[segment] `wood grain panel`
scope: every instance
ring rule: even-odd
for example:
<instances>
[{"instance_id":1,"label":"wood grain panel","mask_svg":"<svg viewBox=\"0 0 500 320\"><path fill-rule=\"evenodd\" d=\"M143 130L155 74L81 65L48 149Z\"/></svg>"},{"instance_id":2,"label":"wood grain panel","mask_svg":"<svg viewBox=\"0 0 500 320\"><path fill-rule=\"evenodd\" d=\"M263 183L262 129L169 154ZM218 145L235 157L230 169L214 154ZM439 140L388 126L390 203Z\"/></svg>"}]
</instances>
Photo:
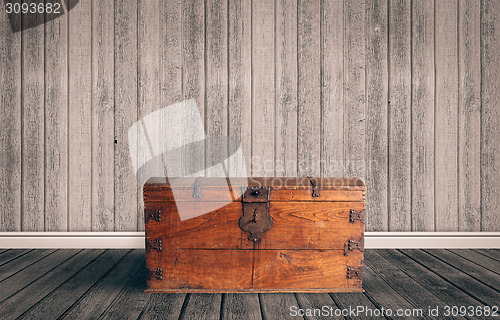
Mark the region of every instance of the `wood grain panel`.
<instances>
[{"instance_id":1,"label":"wood grain panel","mask_svg":"<svg viewBox=\"0 0 500 320\"><path fill-rule=\"evenodd\" d=\"M364 179L366 175L366 163L365 159L366 137L366 117L365 74L366 62L365 51L366 46L365 41L366 35L365 24L366 16L364 0L358 0L354 1L344 1L344 19L345 27L344 50L344 150L344 162L345 170L344 175L348 177L356 177Z\"/></svg>"},{"instance_id":2,"label":"wood grain panel","mask_svg":"<svg viewBox=\"0 0 500 320\"><path fill-rule=\"evenodd\" d=\"M481 159L481 111L480 102L481 88L480 25L480 1L459 0L458 21L459 25L458 36L458 50L459 90L458 95L459 99L458 128L458 185L459 189L458 200L458 214L459 220L458 231L480 231L481 217L481 169L480 165Z\"/></svg>"},{"instance_id":3,"label":"wood grain panel","mask_svg":"<svg viewBox=\"0 0 500 320\"><path fill-rule=\"evenodd\" d=\"M434 87L435 83L434 74L434 1L429 0L412 3L412 108L411 112L412 140L412 160L411 164L412 172L412 231L434 231L434 208L435 204L434 193L434 158L434 130L435 126L434 117Z\"/></svg>"},{"instance_id":4,"label":"wood grain panel","mask_svg":"<svg viewBox=\"0 0 500 320\"><path fill-rule=\"evenodd\" d=\"M227 1L219 0L208 0L206 3L206 49L205 47L206 61L205 88L206 92L206 114L205 123L206 133L208 137L217 136L227 136L228 132L228 44L227 36L228 25L228 14ZM228 155L228 148L218 152L214 151L218 148L218 142L214 145L207 143L207 168L217 164L221 156L225 160ZM207 176L223 177L227 177L227 168L224 166L218 166L207 171Z\"/></svg>"},{"instance_id":5,"label":"wood grain panel","mask_svg":"<svg viewBox=\"0 0 500 320\"><path fill-rule=\"evenodd\" d=\"M344 69L344 12L343 1L323 1L321 16L322 72L321 96L322 110L321 136L322 140L321 161L321 174L323 177L334 176L344 176L343 162L344 158L344 93L343 89Z\"/></svg>"},{"instance_id":6,"label":"wood grain panel","mask_svg":"<svg viewBox=\"0 0 500 320\"><path fill-rule=\"evenodd\" d=\"M269 213L273 220L273 225L269 230L262 234L262 240L255 245L259 249L335 249L344 250L344 244L350 240L359 241L363 236L363 231L364 225L359 220L353 223L349 222L350 210L354 210L358 212L365 209L364 203L319 203L287 202L275 203L270 203Z\"/></svg>"},{"instance_id":7,"label":"wood grain panel","mask_svg":"<svg viewBox=\"0 0 500 320\"><path fill-rule=\"evenodd\" d=\"M93 108L92 121L92 230L99 231L114 231L114 225L114 135L114 27L114 2L107 0L94 0L92 7L92 104Z\"/></svg>"},{"instance_id":8,"label":"wood grain panel","mask_svg":"<svg viewBox=\"0 0 500 320\"><path fill-rule=\"evenodd\" d=\"M389 231L411 231L411 225L411 109L411 47L410 36L411 32L410 23L410 3L406 1L390 1L389 6L389 100L389 122L388 126L389 134L389 175L388 179L389 205Z\"/></svg>"},{"instance_id":9,"label":"wood grain panel","mask_svg":"<svg viewBox=\"0 0 500 320\"><path fill-rule=\"evenodd\" d=\"M21 68L22 64L21 45L22 41L20 32L13 34L6 14L3 9L0 18L0 139L0 231L20 231L22 215L21 204L22 184L21 180L22 144L22 128L21 124L23 116L21 89Z\"/></svg>"},{"instance_id":10,"label":"wood grain panel","mask_svg":"<svg viewBox=\"0 0 500 320\"><path fill-rule=\"evenodd\" d=\"M114 180L115 195L114 199L115 213L114 222L116 231L140 230L142 228L138 223L138 215L142 216L138 206L138 189L134 170L132 166L131 156L137 157L137 153L131 155L128 143L129 129L132 124L138 120L138 81L137 77L138 71L137 42L137 3L125 0L115 0L115 9L114 24L115 35L114 40L115 44L114 49L114 86L115 90L114 113L115 165Z\"/></svg>"},{"instance_id":11,"label":"wood grain panel","mask_svg":"<svg viewBox=\"0 0 500 320\"><path fill-rule=\"evenodd\" d=\"M251 176L274 176L275 172L275 71L275 5L274 1L256 0L252 2L252 121L252 159Z\"/></svg>"},{"instance_id":12,"label":"wood grain panel","mask_svg":"<svg viewBox=\"0 0 500 320\"><path fill-rule=\"evenodd\" d=\"M160 103L160 81L159 68L160 64L159 47L160 34L159 19L159 0L149 1L142 0L138 4L138 62L138 118L140 119L161 108ZM137 178L139 190L138 201L139 206L138 219L138 230L144 229L142 210L143 212L142 187L143 183L151 176L166 175L163 160L160 155L153 154L151 160L150 157L153 147L162 145L162 136L161 119L156 118L148 122L142 121L141 123L148 140L148 146L138 146L138 158L152 161L148 165L144 166L146 170L141 170Z\"/></svg>"},{"instance_id":13,"label":"wood grain panel","mask_svg":"<svg viewBox=\"0 0 500 320\"><path fill-rule=\"evenodd\" d=\"M251 2L243 0L229 0L229 31L228 35L229 49L228 63L229 81L229 94L228 111L229 115L228 132L230 136L240 141L245 158L246 172L250 175L251 163L252 97L252 43ZM238 176L241 168L233 163L229 163L229 168L230 176Z\"/></svg>"},{"instance_id":14,"label":"wood grain panel","mask_svg":"<svg viewBox=\"0 0 500 320\"><path fill-rule=\"evenodd\" d=\"M435 217L437 231L449 231L458 229L458 169L457 165L458 159L457 151L458 147L458 77L457 26L457 0L452 0L436 1L436 16L440 18L436 20L435 32L436 40L435 54L436 88L435 145L436 161L435 166L436 198Z\"/></svg>"},{"instance_id":15,"label":"wood grain panel","mask_svg":"<svg viewBox=\"0 0 500 320\"><path fill-rule=\"evenodd\" d=\"M92 99L92 58L91 23L92 17L91 0L82 0L68 14L69 38L68 73L69 89L69 150L69 216L68 227L69 231L90 231L92 224L91 218L92 208L92 184L91 180L92 164L92 126L91 121L93 112Z\"/></svg>"},{"instance_id":16,"label":"wood grain panel","mask_svg":"<svg viewBox=\"0 0 500 320\"><path fill-rule=\"evenodd\" d=\"M297 141L297 162L298 176L320 176L320 170L319 159L320 161L321 123L321 64L319 52L321 51L320 46L320 19L321 13L319 0L310 1L305 1L299 0L297 6L298 15L297 22L298 34L297 38L298 54L298 104L297 108L298 112L297 119L298 124Z\"/></svg>"},{"instance_id":17,"label":"wood grain panel","mask_svg":"<svg viewBox=\"0 0 500 320\"><path fill-rule=\"evenodd\" d=\"M327 289L333 292L341 288L345 291L362 291L360 279L347 279L346 274L347 266L358 267L362 265L362 255L359 253L354 253L345 258L342 250L260 250L255 252L255 260L254 281L253 285L255 289L287 289L292 287L299 292L301 288L316 289Z\"/></svg>"},{"instance_id":18,"label":"wood grain panel","mask_svg":"<svg viewBox=\"0 0 500 320\"><path fill-rule=\"evenodd\" d=\"M276 120L276 147L275 176L297 176L297 83L298 79L297 36L297 1L280 0L276 2Z\"/></svg>"},{"instance_id":19,"label":"wood grain panel","mask_svg":"<svg viewBox=\"0 0 500 320\"><path fill-rule=\"evenodd\" d=\"M44 54L44 29L41 25L37 27L31 28L22 31L22 104L23 111L22 130L22 178L23 182L22 199L22 206L23 214L21 227L23 231L44 231L44 204L42 200L45 196L45 189L44 136L45 126L44 115L45 111ZM31 15L22 15L22 24L42 24L45 16L37 14Z\"/></svg>"},{"instance_id":20,"label":"wood grain panel","mask_svg":"<svg viewBox=\"0 0 500 320\"><path fill-rule=\"evenodd\" d=\"M230 249L253 248L252 243L243 245L243 241L248 241L246 236L240 228L238 222L242 214L242 207L241 202L234 202L229 204L223 203L218 204L219 209L213 211L193 218L181 221L176 207L168 203L146 203L147 210L161 210L161 222L157 222L152 220L146 224L147 239L154 240L161 238L163 248L186 249ZM207 203L195 203L189 208L194 212L206 212Z\"/></svg>"},{"instance_id":21,"label":"wood grain panel","mask_svg":"<svg viewBox=\"0 0 500 320\"><path fill-rule=\"evenodd\" d=\"M183 1L183 46L182 50L183 60L183 100L195 99L201 119L205 120L206 109L205 108L205 67L205 8L204 3L193 0ZM183 156L182 172L183 176L196 174L198 176L204 176L205 172L198 173L192 172L191 168L204 168L205 163L205 146L198 145L193 152L195 156L187 154ZM193 135L191 126L187 125L183 127L182 135L188 137Z\"/></svg>"},{"instance_id":22,"label":"wood grain panel","mask_svg":"<svg viewBox=\"0 0 500 320\"><path fill-rule=\"evenodd\" d=\"M155 292L158 288L163 292L171 291L174 292L191 291L195 289L211 288L218 289L226 288L235 290L244 289L250 289L252 285L252 268L253 250L217 250L215 255L213 250L190 250L188 254L185 250L179 250L169 249L163 251L161 257L156 261L147 260L147 267L153 270L159 267L163 268L163 280L159 280L154 278L148 282L148 292ZM161 288L168 288L173 290L166 290Z\"/></svg>"},{"instance_id":23,"label":"wood grain panel","mask_svg":"<svg viewBox=\"0 0 500 320\"><path fill-rule=\"evenodd\" d=\"M388 26L387 8L388 4L386 0L373 0L366 3L367 34L366 45L366 155L366 183L368 187L367 192L367 230L374 231L388 230L388 101L388 36L387 32Z\"/></svg>"},{"instance_id":24,"label":"wood grain panel","mask_svg":"<svg viewBox=\"0 0 500 320\"><path fill-rule=\"evenodd\" d=\"M482 212L481 231L498 231L500 227L500 217L498 213L500 210L500 187L498 183L500 179L500 112L498 107L500 104L500 65L499 60L500 44L500 3L496 1L485 1L482 3L481 20L481 53L482 57L481 72L481 101L482 105L481 118L481 128L482 132L481 139L481 170L482 174L481 189L481 204Z\"/></svg>"},{"instance_id":25,"label":"wood grain panel","mask_svg":"<svg viewBox=\"0 0 500 320\"><path fill-rule=\"evenodd\" d=\"M45 129L45 185L45 231L67 231L68 225L68 110L68 26L68 16L66 15L45 23Z\"/></svg>"}]
</instances>

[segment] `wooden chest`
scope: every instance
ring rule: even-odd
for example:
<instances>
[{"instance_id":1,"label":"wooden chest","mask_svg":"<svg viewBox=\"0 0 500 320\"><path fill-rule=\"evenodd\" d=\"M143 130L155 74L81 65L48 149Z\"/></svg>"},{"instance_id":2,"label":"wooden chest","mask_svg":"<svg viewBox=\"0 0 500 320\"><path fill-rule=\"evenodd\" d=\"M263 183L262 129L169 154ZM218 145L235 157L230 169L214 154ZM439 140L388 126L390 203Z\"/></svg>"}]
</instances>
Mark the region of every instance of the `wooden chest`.
<instances>
[{"instance_id":1,"label":"wooden chest","mask_svg":"<svg viewBox=\"0 0 500 320\"><path fill-rule=\"evenodd\" d=\"M152 178L144 185L146 247L147 279L147 291L152 292L362 292L362 276L366 188L360 179L310 178L209 178Z\"/></svg>"}]
</instances>

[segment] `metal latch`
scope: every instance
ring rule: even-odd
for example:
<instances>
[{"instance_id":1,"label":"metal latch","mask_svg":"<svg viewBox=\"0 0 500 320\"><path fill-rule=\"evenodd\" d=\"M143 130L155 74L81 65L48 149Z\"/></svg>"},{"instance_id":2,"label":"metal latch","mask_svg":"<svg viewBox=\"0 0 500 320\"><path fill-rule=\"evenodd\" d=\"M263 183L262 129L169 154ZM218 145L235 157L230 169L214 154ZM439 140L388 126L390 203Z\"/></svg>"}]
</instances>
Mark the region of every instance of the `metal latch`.
<instances>
[{"instance_id":1,"label":"metal latch","mask_svg":"<svg viewBox=\"0 0 500 320\"><path fill-rule=\"evenodd\" d=\"M158 251L161 252L162 252L163 248L162 247L162 242L161 238L159 238L154 240L146 239L146 252L148 252L153 249Z\"/></svg>"},{"instance_id":2,"label":"metal latch","mask_svg":"<svg viewBox=\"0 0 500 320\"><path fill-rule=\"evenodd\" d=\"M344 246L344 256L348 256L349 255L349 251L352 251L356 249L360 250L362 253L364 249L364 240L363 238L358 242L356 242L352 240L347 241Z\"/></svg>"},{"instance_id":3,"label":"metal latch","mask_svg":"<svg viewBox=\"0 0 500 320\"><path fill-rule=\"evenodd\" d=\"M202 196L201 190L202 178L200 177L196 178L196 179L194 183L193 192L193 198L201 198Z\"/></svg>"},{"instance_id":4,"label":"metal latch","mask_svg":"<svg viewBox=\"0 0 500 320\"><path fill-rule=\"evenodd\" d=\"M145 223L147 223L151 220L156 220L157 222L161 222L161 209L153 210L155 209L145 209Z\"/></svg>"},{"instance_id":5,"label":"metal latch","mask_svg":"<svg viewBox=\"0 0 500 320\"><path fill-rule=\"evenodd\" d=\"M242 230L250 233L248 238L250 241L257 242L261 240L261 235L270 229L272 225L272 219L269 213L269 202L253 203L248 202L242 204L243 210L243 216L239 220L239 225Z\"/></svg>"},{"instance_id":6,"label":"metal latch","mask_svg":"<svg viewBox=\"0 0 500 320\"><path fill-rule=\"evenodd\" d=\"M348 267L347 268L347 277L348 279L352 279L355 277L359 278L357 279L362 279L362 266L358 267L360 268Z\"/></svg>"},{"instance_id":7,"label":"metal latch","mask_svg":"<svg viewBox=\"0 0 500 320\"><path fill-rule=\"evenodd\" d=\"M146 268L146 276L148 281L152 279L153 278L155 278L159 280L163 280L163 272L162 268L158 268L155 270L151 270L153 269Z\"/></svg>"},{"instance_id":8,"label":"metal latch","mask_svg":"<svg viewBox=\"0 0 500 320\"><path fill-rule=\"evenodd\" d=\"M309 180L311 184L312 188L312 197L320 197L320 195L317 184L310 178L312 177L308 177Z\"/></svg>"},{"instance_id":9,"label":"metal latch","mask_svg":"<svg viewBox=\"0 0 500 320\"><path fill-rule=\"evenodd\" d=\"M360 220L364 225L365 221L365 210L361 210L359 213L354 210L351 209L350 212L349 222L353 223L357 220Z\"/></svg>"}]
</instances>

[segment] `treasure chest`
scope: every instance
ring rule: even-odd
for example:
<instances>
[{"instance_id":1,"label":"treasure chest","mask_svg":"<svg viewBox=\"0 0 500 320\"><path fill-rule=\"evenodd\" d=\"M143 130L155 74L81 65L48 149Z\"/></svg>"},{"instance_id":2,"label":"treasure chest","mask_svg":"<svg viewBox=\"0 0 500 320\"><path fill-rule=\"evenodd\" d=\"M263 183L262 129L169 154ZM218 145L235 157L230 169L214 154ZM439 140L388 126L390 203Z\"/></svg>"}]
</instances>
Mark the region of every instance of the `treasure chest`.
<instances>
[{"instance_id":1,"label":"treasure chest","mask_svg":"<svg viewBox=\"0 0 500 320\"><path fill-rule=\"evenodd\" d=\"M332 178L152 178L144 185L147 292L361 292L362 286L366 188L361 179Z\"/></svg>"}]
</instances>

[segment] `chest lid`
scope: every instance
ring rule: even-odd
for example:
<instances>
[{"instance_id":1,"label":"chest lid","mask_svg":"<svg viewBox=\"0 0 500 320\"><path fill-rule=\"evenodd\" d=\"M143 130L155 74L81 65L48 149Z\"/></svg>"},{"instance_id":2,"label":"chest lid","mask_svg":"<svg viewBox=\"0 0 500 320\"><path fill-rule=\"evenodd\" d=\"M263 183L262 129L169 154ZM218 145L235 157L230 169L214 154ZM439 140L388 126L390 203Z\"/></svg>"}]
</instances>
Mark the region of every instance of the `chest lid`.
<instances>
[{"instance_id":1,"label":"chest lid","mask_svg":"<svg viewBox=\"0 0 500 320\"><path fill-rule=\"evenodd\" d=\"M357 178L325 178L303 177L273 177L263 178L259 177L243 178L213 178L209 177L189 178L168 178L163 177L149 179L144 186L144 201L168 201L225 202L229 201L256 202L289 202L294 201L335 202L364 201L366 188L361 179Z\"/></svg>"}]
</instances>

